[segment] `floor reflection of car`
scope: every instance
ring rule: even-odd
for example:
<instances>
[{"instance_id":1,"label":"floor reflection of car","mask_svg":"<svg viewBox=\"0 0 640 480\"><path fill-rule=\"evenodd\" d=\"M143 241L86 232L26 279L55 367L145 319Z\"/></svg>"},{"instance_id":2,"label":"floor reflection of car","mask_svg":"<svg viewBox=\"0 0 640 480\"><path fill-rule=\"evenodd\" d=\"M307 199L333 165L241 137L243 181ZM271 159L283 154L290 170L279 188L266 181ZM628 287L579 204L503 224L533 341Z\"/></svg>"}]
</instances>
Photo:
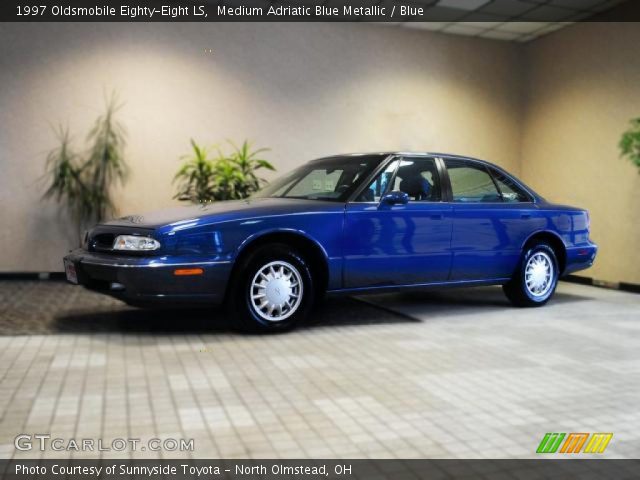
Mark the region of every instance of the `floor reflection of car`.
<instances>
[{"instance_id":1,"label":"floor reflection of car","mask_svg":"<svg viewBox=\"0 0 640 480\"><path fill-rule=\"evenodd\" d=\"M446 154L382 153L336 156L312 161L275 181L251 198L126 217L98 225L87 233L84 246L64 257L68 280L115 296L133 305L176 304L225 304L239 328L263 330L286 330L308 315L316 300L326 294L367 293L399 289L499 284L515 306L539 306L551 299L559 276L592 266L598 248L589 240L589 214L582 209L549 203L503 169L483 161Z\"/></svg>"}]
</instances>

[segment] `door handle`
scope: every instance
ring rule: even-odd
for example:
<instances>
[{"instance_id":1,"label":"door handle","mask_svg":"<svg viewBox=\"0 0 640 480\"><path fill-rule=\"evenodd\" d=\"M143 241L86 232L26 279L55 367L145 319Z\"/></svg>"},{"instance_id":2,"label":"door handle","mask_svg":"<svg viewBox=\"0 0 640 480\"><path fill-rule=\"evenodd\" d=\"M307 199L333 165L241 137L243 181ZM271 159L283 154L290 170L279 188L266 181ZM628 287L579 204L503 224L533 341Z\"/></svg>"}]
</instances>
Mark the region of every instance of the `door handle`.
<instances>
[{"instance_id":1,"label":"door handle","mask_svg":"<svg viewBox=\"0 0 640 480\"><path fill-rule=\"evenodd\" d=\"M521 214L521 218L524 219L529 219L531 218L531 214Z\"/></svg>"},{"instance_id":2,"label":"door handle","mask_svg":"<svg viewBox=\"0 0 640 480\"><path fill-rule=\"evenodd\" d=\"M443 214L432 214L431 213L430 218L435 220L439 220L443 219Z\"/></svg>"}]
</instances>

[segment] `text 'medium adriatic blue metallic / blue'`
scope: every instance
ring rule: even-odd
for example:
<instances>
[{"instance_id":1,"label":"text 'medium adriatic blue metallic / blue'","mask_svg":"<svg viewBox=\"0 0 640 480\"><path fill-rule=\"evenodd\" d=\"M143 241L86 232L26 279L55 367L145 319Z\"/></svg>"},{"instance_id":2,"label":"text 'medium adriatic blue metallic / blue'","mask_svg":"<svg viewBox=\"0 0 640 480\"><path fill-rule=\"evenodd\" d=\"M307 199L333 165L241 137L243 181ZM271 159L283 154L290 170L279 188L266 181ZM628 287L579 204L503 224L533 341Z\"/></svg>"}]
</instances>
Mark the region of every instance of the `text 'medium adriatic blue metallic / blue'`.
<instances>
[{"instance_id":1,"label":"text 'medium adriatic blue metallic / blue'","mask_svg":"<svg viewBox=\"0 0 640 480\"><path fill-rule=\"evenodd\" d=\"M559 277L592 266L598 247L589 239L589 214L583 209L549 203L513 176L488 162L448 154L404 153L379 153L335 156L312 161L277 180L247 200L213 203L125 217L96 226L86 234L83 247L64 257L68 280L117 297L132 305L225 304L238 327L263 331L288 329L307 316L315 303L326 294L373 293L391 290L501 284L508 298L517 306L541 306L553 295Z\"/></svg>"}]
</instances>

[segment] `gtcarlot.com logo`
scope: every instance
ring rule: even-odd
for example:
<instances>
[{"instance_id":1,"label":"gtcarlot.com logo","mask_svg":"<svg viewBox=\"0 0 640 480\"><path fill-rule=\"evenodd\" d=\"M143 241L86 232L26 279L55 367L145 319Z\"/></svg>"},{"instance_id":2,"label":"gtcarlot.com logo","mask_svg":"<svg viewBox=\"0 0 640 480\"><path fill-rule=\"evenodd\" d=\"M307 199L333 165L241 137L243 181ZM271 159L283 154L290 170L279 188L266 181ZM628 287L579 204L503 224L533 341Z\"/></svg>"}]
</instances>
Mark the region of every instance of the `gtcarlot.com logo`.
<instances>
[{"instance_id":1,"label":"gtcarlot.com logo","mask_svg":"<svg viewBox=\"0 0 640 480\"><path fill-rule=\"evenodd\" d=\"M78 439L72 438L68 439L53 437L49 434L20 434L14 438L14 447L20 451L30 451L34 450L45 451L79 451L86 452L95 451L110 452L139 451L165 451L169 452L182 451L194 451L194 439L152 438L144 441L138 438L115 438L110 440L86 438Z\"/></svg>"},{"instance_id":2,"label":"gtcarlot.com logo","mask_svg":"<svg viewBox=\"0 0 640 480\"><path fill-rule=\"evenodd\" d=\"M594 454L599 454L603 453L609 444L612 437L613 433L550 433L546 433L538 447L535 453L550 454L556 453L567 454L575 454L579 453Z\"/></svg>"}]
</instances>

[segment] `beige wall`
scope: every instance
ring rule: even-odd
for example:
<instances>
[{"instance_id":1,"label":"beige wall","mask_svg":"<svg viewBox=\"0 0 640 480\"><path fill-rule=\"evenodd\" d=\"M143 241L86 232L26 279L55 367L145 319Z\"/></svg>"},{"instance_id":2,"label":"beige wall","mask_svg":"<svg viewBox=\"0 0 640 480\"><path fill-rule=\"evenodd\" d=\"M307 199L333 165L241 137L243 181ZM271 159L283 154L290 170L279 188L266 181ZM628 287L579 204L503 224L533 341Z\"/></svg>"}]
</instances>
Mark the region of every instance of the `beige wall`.
<instances>
[{"instance_id":1,"label":"beige wall","mask_svg":"<svg viewBox=\"0 0 640 480\"><path fill-rule=\"evenodd\" d=\"M56 144L49 123L64 122L81 141L102 107L103 90L117 89L127 104L119 116L130 132L127 154L132 171L128 185L117 192L117 203L122 214L174 205L171 180L179 164L179 157L189 151L189 137L210 143L229 138L239 141L245 138L274 149L269 156L281 172L311 158L340 152L384 150L440 150L488 158L517 173L520 142L520 50L513 44L372 25L337 24L0 24L0 168L1 271L60 271L62 254L73 244L73 234L55 204L39 201L44 185L36 180L42 175L45 155Z\"/></svg>"},{"instance_id":2,"label":"beige wall","mask_svg":"<svg viewBox=\"0 0 640 480\"><path fill-rule=\"evenodd\" d=\"M638 52L640 29L637 23L613 24L588 23L572 26L526 45L527 80L521 163L521 178L549 200L587 207L591 214L592 237L601 247L594 268L582 274L601 280L640 283L640 256L637 251L640 240L640 174L630 162L619 158L617 143L629 120L640 115L640 59Z\"/></svg>"}]
</instances>

